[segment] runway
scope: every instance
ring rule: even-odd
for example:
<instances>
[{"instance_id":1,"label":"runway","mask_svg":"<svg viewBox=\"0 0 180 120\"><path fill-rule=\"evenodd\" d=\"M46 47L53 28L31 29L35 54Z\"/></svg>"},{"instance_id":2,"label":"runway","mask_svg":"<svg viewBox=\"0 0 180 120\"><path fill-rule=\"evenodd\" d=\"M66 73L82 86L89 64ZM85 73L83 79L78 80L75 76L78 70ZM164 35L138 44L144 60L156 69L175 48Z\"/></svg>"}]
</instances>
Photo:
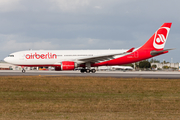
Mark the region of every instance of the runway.
<instances>
[{"instance_id":1,"label":"runway","mask_svg":"<svg viewBox=\"0 0 180 120\"><path fill-rule=\"evenodd\" d=\"M176 71L125 71L127 72L119 71L98 71L95 73L81 73L78 71L26 71L26 73L22 73L21 71L3 70L0 71L0 76L74 76L85 77L89 76L94 77L109 77L126 78L155 78L176 79L180 79L180 72Z\"/></svg>"}]
</instances>

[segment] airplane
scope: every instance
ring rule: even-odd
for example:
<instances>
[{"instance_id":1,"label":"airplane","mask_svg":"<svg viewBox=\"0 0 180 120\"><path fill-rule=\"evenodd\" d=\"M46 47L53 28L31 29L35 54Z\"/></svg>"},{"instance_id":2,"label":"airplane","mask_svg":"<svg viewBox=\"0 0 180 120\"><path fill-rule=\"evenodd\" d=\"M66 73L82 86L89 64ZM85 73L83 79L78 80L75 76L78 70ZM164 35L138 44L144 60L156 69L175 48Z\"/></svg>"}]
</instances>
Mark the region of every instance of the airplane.
<instances>
[{"instance_id":1,"label":"airplane","mask_svg":"<svg viewBox=\"0 0 180 120\"><path fill-rule=\"evenodd\" d=\"M128 70L132 70L134 69L130 66L111 66L112 69L120 69L125 71Z\"/></svg>"},{"instance_id":2,"label":"airplane","mask_svg":"<svg viewBox=\"0 0 180 120\"><path fill-rule=\"evenodd\" d=\"M121 50L32 50L16 52L12 53L5 58L4 61L15 65L23 67L22 68L22 72L25 73L25 71L24 67L55 67L55 70L58 71L69 70L73 70L77 68L81 68L80 71L82 73L95 73L96 71L94 67L103 66L110 66L127 64L136 62L151 58L160 55L167 53L173 49L164 49L164 48L172 23L164 23L152 36L144 45L138 48L134 48L134 47L128 50L127 49ZM92 69L90 68L92 67L94 68Z\"/></svg>"}]
</instances>

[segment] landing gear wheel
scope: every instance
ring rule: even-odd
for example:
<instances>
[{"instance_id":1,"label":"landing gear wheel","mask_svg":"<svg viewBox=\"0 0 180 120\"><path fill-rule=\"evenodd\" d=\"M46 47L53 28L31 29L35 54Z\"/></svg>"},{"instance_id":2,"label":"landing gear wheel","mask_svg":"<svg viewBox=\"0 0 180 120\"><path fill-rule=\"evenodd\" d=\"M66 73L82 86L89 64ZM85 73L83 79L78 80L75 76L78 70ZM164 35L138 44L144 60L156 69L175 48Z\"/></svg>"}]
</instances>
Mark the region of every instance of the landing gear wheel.
<instances>
[{"instance_id":1,"label":"landing gear wheel","mask_svg":"<svg viewBox=\"0 0 180 120\"><path fill-rule=\"evenodd\" d=\"M94 73L97 71L94 69L92 69L91 72Z\"/></svg>"},{"instance_id":2,"label":"landing gear wheel","mask_svg":"<svg viewBox=\"0 0 180 120\"><path fill-rule=\"evenodd\" d=\"M26 72L24 68L22 71L22 73L25 73Z\"/></svg>"},{"instance_id":3,"label":"landing gear wheel","mask_svg":"<svg viewBox=\"0 0 180 120\"><path fill-rule=\"evenodd\" d=\"M90 69L86 69L86 73L90 73L92 71Z\"/></svg>"},{"instance_id":4,"label":"landing gear wheel","mask_svg":"<svg viewBox=\"0 0 180 120\"><path fill-rule=\"evenodd\" d=\"M81 69L80 72L83 73L85 72L85 69Z\"/></svg>"},{"instance_id":5,"label":"landing gear wheel","mask_svg":"<svg viewBox=\"0 0 180 120\"><path fill-rule=\"evenodd\" d=\"M82 73L84 73L84 70L82 69L79 71Z\"/></svg>"}]
</instances>

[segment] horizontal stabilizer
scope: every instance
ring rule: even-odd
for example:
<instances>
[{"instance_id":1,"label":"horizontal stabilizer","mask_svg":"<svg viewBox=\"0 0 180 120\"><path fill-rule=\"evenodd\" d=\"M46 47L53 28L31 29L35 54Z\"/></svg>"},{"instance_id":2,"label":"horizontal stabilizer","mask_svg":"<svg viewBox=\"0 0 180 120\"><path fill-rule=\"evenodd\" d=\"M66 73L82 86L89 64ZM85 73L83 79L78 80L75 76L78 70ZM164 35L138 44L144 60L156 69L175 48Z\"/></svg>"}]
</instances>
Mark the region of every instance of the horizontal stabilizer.
<instances>
[{"instance_id":1,"label":"horizontal stabilizer","mask_svg":"<svg viewBox=\"0 0 180 120\"><path fill-rule=\"evenodd\" d=\"M166 50L156 51L152 51L149 53L153 56L158 55L156 54L166 53L171 50L175 50L173 49L164 49Z\"/></svg>"}]
</instances>

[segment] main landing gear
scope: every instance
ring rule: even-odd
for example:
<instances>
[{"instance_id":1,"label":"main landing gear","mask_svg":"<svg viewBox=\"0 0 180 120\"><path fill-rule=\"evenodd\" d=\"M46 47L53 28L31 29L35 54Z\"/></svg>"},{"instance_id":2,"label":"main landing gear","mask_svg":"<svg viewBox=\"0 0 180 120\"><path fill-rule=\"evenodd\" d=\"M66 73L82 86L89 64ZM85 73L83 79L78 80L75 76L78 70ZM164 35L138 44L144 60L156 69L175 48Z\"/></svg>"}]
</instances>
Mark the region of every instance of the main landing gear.
<instances>
[{"instance_id":1,"label":"main landing gear","mask_svg":"<svg viewBox=\"0 0 180 120\"><path fill-rule=\"evenodd\" d=\"M87 73L95 73L97 71L95 69L91 69L91 63L90 62L86 63L85 62L85 67L79 71L82 73L86 72Z\"/></svg>"},{"instance_id":2,"label":"main landing gear","mask_svg":"<svg viewBox=\"0 0 180 120\"><path fill-rule=\"evenodd\" d=\"M92 72L90 73L95 73L97 71L94 69L81 69L80 72L82 73L86 73L84 72L89 73Z\"/></svg>"}]
</instances>

